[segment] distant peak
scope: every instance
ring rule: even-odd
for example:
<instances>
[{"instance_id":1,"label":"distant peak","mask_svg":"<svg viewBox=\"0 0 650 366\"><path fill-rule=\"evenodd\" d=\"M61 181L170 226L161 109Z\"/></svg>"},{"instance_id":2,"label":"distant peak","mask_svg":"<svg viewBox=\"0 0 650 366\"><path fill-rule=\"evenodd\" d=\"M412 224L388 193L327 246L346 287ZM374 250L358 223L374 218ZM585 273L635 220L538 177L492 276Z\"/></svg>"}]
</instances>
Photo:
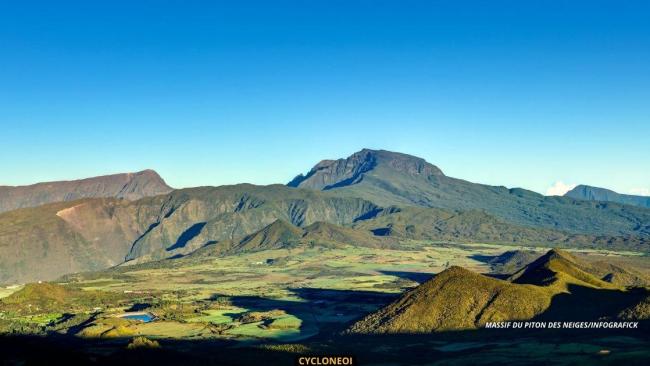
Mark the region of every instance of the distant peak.
<instances>
[{"instance_id":1,"label":"distant peak","mask_svg":"<svg viewBox=\"0 0 650 366\"><path fill-rule=\"evenodd\" d=\"M621 194L609 189L585 185L578 185L563 196L578 200L613 202L642 207L650 207L650 197L644 196Z\"/></svg>"}]
</instances>

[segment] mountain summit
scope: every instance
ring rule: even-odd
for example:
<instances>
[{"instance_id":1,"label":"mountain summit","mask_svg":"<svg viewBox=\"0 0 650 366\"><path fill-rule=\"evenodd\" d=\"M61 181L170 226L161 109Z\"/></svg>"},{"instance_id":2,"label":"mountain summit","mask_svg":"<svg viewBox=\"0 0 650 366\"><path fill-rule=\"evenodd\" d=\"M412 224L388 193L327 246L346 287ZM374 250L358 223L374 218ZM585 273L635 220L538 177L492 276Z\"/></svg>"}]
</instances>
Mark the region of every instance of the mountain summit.
<instances>
[{"instance_id":1,"label":"mountain summit","mask_svg":"<svg viewBox=\"0 0 650 366\"><path fill-rule=\"evenodd\" d=\"M89 178L79 180L47 182L24 186L0 186L0 212L10 211L14 209L39 206L48 203L68 201L84 198L105 198L110 197L134 200L149 196L169 193L172 189L165 182L154 170L144 170L139 172L108 175Z\"/></svg>"},{"instance_id":2,"label":"mountain summit","mask_svg":"<svg viewBox=\"0 0 650 366\"><path fill-rule=\"evenodd\" d=\"M650 226L641 223L650 222L650 209L611 203L604 208L600 203L563 197L548 197L525 189L479 184L447 176L437 167L418 157L389 151L364 149L344 159L321 161L305 175L299 175L287 185L293 187L325 191L342 196L363 198L383 207L394 206L415 206L444 209L454 211L482 211L504 222L525 226L565 231L569 233L645 237L650 236Z\"/></svg>"},{"instance_id":3,"label":"mountain summit","mask_svg":"<svg viewBox=\"0 0 650 366\"><path fill-rule=\"evenodd\" d=\"M405 174L414 178L427 179L432 176L440 176L444 175L440 169L421 158L405 154L381 150L364 149L344 159L332 160L323 160L313 167L307 175L300 174L290 182L287 186L324 190L352 185L361 182L367 175L374 175L378 173L386 175Z\"/></svg>"}]
</instances>

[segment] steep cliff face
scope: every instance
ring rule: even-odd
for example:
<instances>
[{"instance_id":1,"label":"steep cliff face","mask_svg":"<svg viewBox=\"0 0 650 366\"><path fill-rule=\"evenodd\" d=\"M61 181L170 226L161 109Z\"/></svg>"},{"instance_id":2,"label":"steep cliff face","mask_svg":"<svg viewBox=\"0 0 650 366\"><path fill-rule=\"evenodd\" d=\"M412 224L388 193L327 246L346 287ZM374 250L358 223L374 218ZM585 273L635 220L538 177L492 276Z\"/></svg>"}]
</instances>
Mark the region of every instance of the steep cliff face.
<instances>
[{"instance_id":1,"label":"steep cliff face","mask_svg":"<svg viewBox=\"0 0 650 366\"><path fill-rule=\"evenodd\" d=\"M279 219L299 227L303 227L318 221L325 221L337 224L350 224L360 217L367 217L380 208L372 202L357 198L337 197L329 194L312 191L291 189L280 185L270 186L258 186L244 184L233 186L195 188L175 191L169 195L141 200L141 202L166 200L157 204L162 208L159 219L152 223L147 232L137 239L126 257L128 261L134 260L138 262L169 257L180 254L187 254L207 244L211 244L226 240L235 240L257 231Z\"/></svg>"},{"instance_id":2,"label":"steep cliff face","mask_svg":"<svg viewBox=\"0 0 650 366\"><path fill-rule=\"evenodd\" d=\"M68 181L47 182L26 186L0 186L0 212L6 212L14 209L32 207L55 202L71 201L84 198L103 198L110 197L134 200L145 197L168 193L172 190L154 170L145 170L140 172L109 175L78 180Z\"/></svg>"},{"instance_id":3,"label":"steep cliff face","mask_svg":"<svg viewBox=\"0 0 650 366\"><path fill-rule=\"evenodd\" d=\"M337 197L326 193L293 189L282 186L256 186L245 184L233 186L192 188L174 191L168 194L131 201L115 199L88 199L50 204L31 208L20 209L0 214L0 283L18 283L40 280L50 280L68 273L102 269L129 261L136 263L187 254L206 245L242 239L279 219L298 227L304 227L318 221L325 221L337 224L349 224L361 217L369 217L380 209L369 201L356 198Z\"/></svg>"},{"instance_id":4,"label":"steep cliff face","mask_svg":"<svg viewBox=\"0 0 650 366\"><path fill-rule=\"evenodd\" d=\"M320 162L306 175L301 174L288 183L288 186L324 190L353 185L363 180L366 174L370 174L377 169L387 169L393 174L405 174L417 179L427 179L433 176L439 176L443 175L442 171L435 166L428 163L423 159L404 154L380 150L363 149L347 158L335 160L324 160Z\"/></svg>"}]
</instances>

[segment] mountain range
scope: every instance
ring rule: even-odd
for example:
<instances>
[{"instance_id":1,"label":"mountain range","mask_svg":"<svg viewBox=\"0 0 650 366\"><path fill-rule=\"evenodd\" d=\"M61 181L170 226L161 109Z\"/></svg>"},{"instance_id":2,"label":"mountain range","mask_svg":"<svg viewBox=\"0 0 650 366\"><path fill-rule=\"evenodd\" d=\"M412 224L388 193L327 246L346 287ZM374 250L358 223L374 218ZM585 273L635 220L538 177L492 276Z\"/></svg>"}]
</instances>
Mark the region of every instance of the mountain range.
<instances>
[{"instance_id":1,"label":"mountain range","mask_svg":"<svg viewBox=\"0 0 650 366\"><path fill-rule=\"evenodd\" d=\"M506 222L519 225L554 229L575 233L612 236L629 235L650 236L650 218L648 210L625 205L573 199L568 197L549 197L524 189L478 184L446 176L440 169L422 159L408 155L380 150L364 149L345 159L321 161L305 175L298 175L288 186L334 192L341 195L365 198L381 206L396 205L440 208L455 211L479 210Z\"/></svg>"},{"instance_id":2,"label":"mountain range","mask_svg":"<svg viewBox=\"0 0 650 366\"><path fill-rule=\"evenodd\" d=\"M380 210L378 206L363 199L342 197L320 192L293 189L280 185L262 187L245 184L236 186L204 187L176 190L167 194L130 201L112 198L88 199L50 204L0 213L0 282L7 283L52 279L66 273L103 268L124 263L138 263L187 254L206 245L230 246L232 242L243 238L280 219L302 227L321 221L337 224L351 224L356 220Z\"/></svg>"},{"instance_id":3,"label":"mountain range","mask_svg":"<svg viewBox=\"0 0 650 366\"><path fill-rule=\"evenodd\" d=\"M0 283L16 283L53 279L64 274L185 256L200 249L223 254L295 245L331 245L348 244L370 246L394 245L404 238L459 242L487 242L635 250L647 251L650 238L650 209L612 202L582 200L569 197L547 197L523 189L488 186L448 177L438 168L422 159L401 153L365 149L344 159L320 161L307 175L300 175L286 185L257 186L249 184L215 187L202 187L173 190L153 171L94 178L78 181L34 185L27 188L13 187L15 193L0 195L0 208L21 207L0 214Z\"/></svg>"}]
</instances>

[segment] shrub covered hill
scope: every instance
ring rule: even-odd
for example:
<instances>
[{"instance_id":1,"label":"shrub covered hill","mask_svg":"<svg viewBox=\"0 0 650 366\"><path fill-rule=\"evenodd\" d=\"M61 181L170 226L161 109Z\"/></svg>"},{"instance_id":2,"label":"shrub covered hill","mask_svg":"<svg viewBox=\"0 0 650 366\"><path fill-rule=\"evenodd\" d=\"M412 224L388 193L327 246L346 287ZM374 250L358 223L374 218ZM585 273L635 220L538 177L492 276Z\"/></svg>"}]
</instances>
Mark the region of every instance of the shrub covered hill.
<instances>
[{"instance_id":1,"label":"shrub covered hill","mask_svg":"<svg viewBox=\"0 0 650 366\"><path fill-rule=\"evenodd\" d=\"M603 280L619 286L629 286L650 287L650 276L635 269L614 264L600 258L596 259L589 255L576 253L577 258L573 262L577 266ZM538 251L530 250L511 250L495 256L482 258L485 263L489 264L493 274L506 275L512 274L538 259L540 256Z\"/></svg>"},{"instance_id":2,"label":"shrub covered hill","mask_svg":"<svg viewBox=\"0 0 650 366\"><path fill-rule=\"evenodd\" d=\"M249 184L215 187L200 187L166 191L143 189L142 194L164 193L135 200L121 199L120 191L113 197L68 200L79 196L79 192L72 190L57 202L0 213L0 285L52 279L68 273L103 269L124 263L140 263L184 256L206 246L214 253L270 249L279 244L344 244L374 246L393 245L403 239L416 239L463 242L487 242L636 250L647 251L650 238L650 209L614 203L578 200L564 197L546 197L526 190L480 185L445 176L441 170L420 158L386 151L363 150L346 159L322 161L307 176L299 176L288 185L257 186ZM149 185L137 183L126 190L130 192ZM101 189L96 186L92 192L108 192L108 182ZM279 220L277 225L256 233Z\"/></svg>"},{"instance_id":3,"label":"shrub covered hill","mask_svg":"<svg viewBox=\"0 0 650 366\"><path fill-rule=\"evenodd\" d=\"M474 329L483 327L487 322L543 319L548 321L614 319L648 319L650 315L647 309L650 293L646 288L628 288L608 282L605 277L600 277L601 267L582 261L567 253L559 250L552 250L514 274L507 280L501 280L475 273L459 267L451 267L410 291L391 304L367 316L350 327L349 333L425 333L448 330Z\"/></svg>"},{"instance_id":4,"label":"shrub covered hill","mask_svg":"<svg viewBox=\"0 0 650 366\"><path fill-rule=\"evenodd\" d=\"M352 244L359 246L377 248L387 248L396 247L400 244L395 238L376 236L370 232L324 222L317 222L304 227L298 227L282 219L278 219L260 230L239 240L222 241L216 245L207 245L189 254L187 259L194 259L200 257L206 257L218 255L286 248L290 248L304 245L308 246L339 247Z\"/></svg>"},{"instance_id":5,"label":"shrub covered hill","mask_svg":"<svg viewBox=\"0 0 650 366\"><path fill-rule=\"evenodd\" d=\"M31 314L77 312L86 312L94 307L105 307L111 305L116 305L128 302L130 294L123 294L112 292L93 290L84 290L70 286L65 286L53 283L44 282L26 284L23 288L0 301L0 312L10 312L25 315Z\"/></svg>"}]
</instances>

